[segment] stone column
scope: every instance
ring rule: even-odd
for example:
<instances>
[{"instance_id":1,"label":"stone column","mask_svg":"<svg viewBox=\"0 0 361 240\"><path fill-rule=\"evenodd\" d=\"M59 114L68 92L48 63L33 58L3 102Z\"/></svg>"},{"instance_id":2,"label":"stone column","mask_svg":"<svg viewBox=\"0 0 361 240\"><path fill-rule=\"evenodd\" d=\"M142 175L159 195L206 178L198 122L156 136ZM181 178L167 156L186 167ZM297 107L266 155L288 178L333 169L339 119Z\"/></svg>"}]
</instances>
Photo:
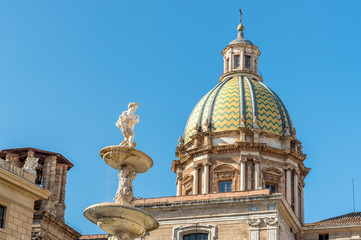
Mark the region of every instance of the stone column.
<instances>
[{"instance_id":1,"label":"stone column","mask_svg":"<svg viewBox=\"0 0 361 240\"><path fill-rule=\"evenodd\" d=\"M59 202L61 190L62 178L63 170L63 166L59 165L56 166L55 175L55 186L54 191L55 201L58 202Z\"/></svg>"},{"instance_id":2,"label":"stone column","mask_svg":"<svg viewBox=\"0 0 361 240\"><path fill-rule=\"evenodd\" d=\"M240 191L245 191L246 189L246 166L247 158L242 158L241 156L240 167Z\"/></svg>"},{"instance_id":3,"label":"stone column","mask_svg":"<svg viewBox=\"0 0 361 240\"><path fill-rule=\"evenodd\" d=\"M240 60L240 69L243 70L244 70L244 48L241 49Z\"/></svg>"},{"instance_id":4,"label":"stone column","mask_svg":"<svg viewBox=\"0 0 361 240\"><path fill-rule=\"evenodd\" d=\"M250 65L251 71L254 71L255 73L255 68L254 64L255 66L254 61L254 53L252 52L251 56L251 60L249 61L251 61Z\"/></svg>"},{"instance_id":5,"label":"stone column","mask_svg":"<svg viewBox=\"0 0 361 240\"><path fill-rule=\"evenodd\" d=\"M272 217L268 218L265 218L265 222L267 225L267 240L278 240L279 238L277 222L278 224L278 218L276 217Z\"/></svg>"},{"instance_id":6,"label":"stone column","mask_svg":"<svg viewBox=\"0 0 361 240\"><path fill-rule=\"evenodd\" d=\"M65 202L66 189L67 171L67 166L63 166L61 170L62 170L61 175L61 181L60 188L59 193L60 191L59 197L57 209L57 217L64 222L65 220L64 215L65 217L65 211L66 207Z\"/></svg>"},{"instance_id":7,"label":"stone column","mask_svg":"<svg viewBox=\"0 0 361 240\"><path fill-rule=\"evenodd\" d=\"M181 196L182 194L182 170L179 166L177 169L177 177L176 181L177 189L177 196Z\"/></svg>"},{"instance_id":8,"label":"stone column","mask_svg":"<svg viewBox=\"0 0 361 240\"><path fill-rule=\"evenodd\" d=\"M210 166L209 162L205 162L204 164L203 162L203 169L204 167L203 176L203 194L205 194L209 193L209 166Z\"/></svg>"},{"instance_id":9,"label":"stone column","mask_svg":"<svg viewBox=\"0 0 361 240\"><path fill-rule=\"evenodd\" d=\"M181 196L181 180L178 176L176 181L177 189L177 194L175 195L180 196Z\"/></svg>"},{"instance_id":10,"label":"stone column","mask_svg":"<svg viewBox=\"0 0 361 240\"><path fill-rule=\"evenodd\" d=\"M291 172L292 170L290 166L286 166L286 194L286 198L290 206L292 205L291 186Z\"/></svg>"},{"instance_id":11,"label":"stone column","mask_svg":"<svg viewBox=\"0 0 361 240\"><path fill-rule=\"evenodd\" d=\"M300 203L301 207L300 205L301 211L301 220L300 218L301 223L304 223L304 189L305 185L303 182L301 189L301 197L300 201L301 199L301 205Z\"/></svg>"},{"instance_id":12,"label":"stone column","mask_svg":"<svg viewBox=\"0 0 361 240\"><path fill-rule=\"evenodd\" d=\"M262 161L258 158L254 158L255 167L254 182L254 188L255 190L259 189L260 186L259 185L260 174L259 163Z\"/></svg>"},{"instance_id":13,"label":"stone column","mask_svg":"<svg viewBox=\"0 0 361 240\"><path fill-rule=\"evenodd\" d=\"M43 174L43 187L50 192L50 195L48 199L44 200L42 200L41 209L46 211L50 213L55 216L56 215L55 204L56 197L55 194L55 182L56 176L55 178L56 170L56 163L57 157L55 156L49 156L45 159L44 163Z\"/></svg>"},{"instance_id":14,"label":"stone column","mask_svg":"<svg viewBox=\"0 0 361 240\"><path fill-rule=\"evenodd\" d=\"M198 194L198 165L194 165L193 168L194 169L193 174L193 194Z\"/></svg>"},{"instance_id":15,"label":"stone column","mask_svg":"<svg viewBox=\"0 0 361 240\"><path fill-rule=\"evenodd\" d=\"M229 71L233 71L234 67L234 55L233 50L230 54L229 61Z\"/></svg>"},{"instance_id":16,"label":"stone column","mask_svg":"<svg viewBox=\"0 0 361 240\"><path fill-rule=\"evenodd\" d=\"M294 172L294 187L293 185L294 189L294 211L296 215L297 219L298 218L300 217L299 212L299 199L298 182L298 173L296 172Z\"/></svg>"}]
</instances>

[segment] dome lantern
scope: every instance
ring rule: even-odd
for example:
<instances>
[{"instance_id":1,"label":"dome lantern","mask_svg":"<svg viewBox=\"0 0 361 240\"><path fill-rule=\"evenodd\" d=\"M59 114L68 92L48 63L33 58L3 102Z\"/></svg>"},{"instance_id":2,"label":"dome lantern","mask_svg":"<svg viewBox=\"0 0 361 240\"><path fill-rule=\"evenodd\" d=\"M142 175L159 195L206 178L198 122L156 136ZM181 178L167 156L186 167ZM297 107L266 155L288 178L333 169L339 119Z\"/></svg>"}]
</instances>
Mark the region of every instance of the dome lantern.
<instances>
[{"instance_id":1,"label":"dome lantern","mask_svg":"<svg viewBox=\"0 0 361 240\"><path fill-rule=\"evenodd\" d=\"M221 76L220 81L224 80L224 77L229 75L233 73L239 73L239 72L252 74L254 78L255 77L262 82L262 78L258 74L258 57L260 56L260 52L257 46L256 46L250 41L244 38L244 27L242 23L242 12L240 8L240 23L237 28L238 32L237 38L229 43L226 48L222 52L224 63L224 74Z\"/></svg>"}]
</instances>

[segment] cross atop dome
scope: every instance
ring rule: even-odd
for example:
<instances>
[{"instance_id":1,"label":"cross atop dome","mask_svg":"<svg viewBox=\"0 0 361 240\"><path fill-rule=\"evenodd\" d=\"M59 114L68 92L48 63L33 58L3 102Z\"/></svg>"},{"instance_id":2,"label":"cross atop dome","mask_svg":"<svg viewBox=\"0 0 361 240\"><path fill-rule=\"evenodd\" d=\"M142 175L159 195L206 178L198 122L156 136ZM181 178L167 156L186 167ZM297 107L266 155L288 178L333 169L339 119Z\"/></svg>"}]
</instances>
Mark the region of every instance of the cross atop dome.
<instances>
[{"instance_id":1,"label":"cross atop dome","mask_svg":"<svg viewBox=\"0 0 361 240\"><path fill-rule=\"evenodd\" d=\"M242 23L242 11L240 8L240 22L237 28L238 32L237 38L229 43L226 48L221 52L224 57L224 73L221 77L219 81L223 81L225 76L231 75L235 73L247 73L251 75L260 81L263 81L261 76L258 73L258 59L260 52L257 46L256 46L250 41L244 38L244 27Z\"/></svg>"},{"instance_id":2,"label":"cross atop dome","mask_svg":"<svg viewBox=\"0 0 361 240\"><path fill-rule=\"evenodd\" d=\"M243 32L244 30L244 26L242 24L242 11L243 10L239 9L240 15L240 23L237 28L237 29L239 32Z\"/></svg>"}]
</instances>

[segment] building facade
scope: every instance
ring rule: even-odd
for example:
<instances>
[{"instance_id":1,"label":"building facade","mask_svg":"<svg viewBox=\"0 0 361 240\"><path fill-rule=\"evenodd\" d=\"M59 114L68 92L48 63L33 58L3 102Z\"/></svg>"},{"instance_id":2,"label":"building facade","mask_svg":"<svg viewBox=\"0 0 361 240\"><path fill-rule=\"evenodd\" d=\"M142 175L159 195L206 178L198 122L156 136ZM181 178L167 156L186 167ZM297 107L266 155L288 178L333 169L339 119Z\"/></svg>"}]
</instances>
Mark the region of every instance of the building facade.
<instances>
[{"instance_id":1,"label":"building facade","mask_svg":"<svg viewBox=\"0 0 361 240\"><path fill-rule=\"evenodd\" d=\"M176 151L177 160L173 160L171 170L177 174L177 197L172 197L137 200L137 206L152 214L160 222L160 227L143 237L148 240L165 239L181 240L198 239L284 240L305 239L361 239L361 213L352 213L322 221L308 224L304 224L304 181L310 170L304 164L306 157L302 150L302 143L297 137L296 131L286 107L279 96L265 84L257 69L260 53L258 47L244 37L244 26L240 21L237 38L229 43L222 52L224 63L224 72L215 86L197 103L187 121L184 133L180 138Z\"/></svg>"},{"instance_id":2,"label":"building facade","mask_svg":"<svg viewBox=\"0 0 361 240\"><path fill-rule=\"evenodd\" d=\"M82 235L65 223L65 200L67 172L74 165L60 154L32 148L19 148L17 149L8 149L0 151L0 179L1 183L0 188L0 239L13 240L17 239L48 240L76 240Z\"/></svg>"},{"instance_id":3,"label":"building facade","mask_svg":"<svg viewBox=\"0 0 361 240\"><path fill-rule=\"evenodd\" d=\"M136 206L152 214L161 223L159 228L146 234L142 239L149 240L217 240L294 240L361 239L361 213L352 213L313 223L304 224L304 181L310 170L304 164L306 157L302 150L302 144L298 138L290 115L280 97L266 85L258 71L258 64L260 52L257 46L244 37L244 27L240 21L237 38L229 43L222 52L224 63L224 72L215 86L195 106L187 121L184 133L180 138L176 151L177 160L173 160L171 169L177 176L176 182L177 196L136 200ZM109 235L84 235L80 239L107 239Z\"/></svg>"}]
</instances>

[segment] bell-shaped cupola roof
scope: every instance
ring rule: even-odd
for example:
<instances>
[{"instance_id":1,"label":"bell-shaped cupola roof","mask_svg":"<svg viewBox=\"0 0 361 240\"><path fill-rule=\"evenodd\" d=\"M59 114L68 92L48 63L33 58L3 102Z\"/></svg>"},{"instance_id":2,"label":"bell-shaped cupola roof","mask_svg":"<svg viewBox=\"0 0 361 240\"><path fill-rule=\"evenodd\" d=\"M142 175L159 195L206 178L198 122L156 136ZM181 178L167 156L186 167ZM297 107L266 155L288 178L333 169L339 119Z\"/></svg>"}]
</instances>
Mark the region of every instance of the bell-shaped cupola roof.
<instances>
[{"instance_id":1,"label":"bell-shaped cupola roof","mask_svg":"<svg viewBox=\"0 0 361 240\"><path fill-rule=\"evenodd\" d=\"M244 34L244 27L242 23L242 13L240 9L240 23L237 28L238 32L237 38L229 43L226 48L222 52L224 59L224 73L220 79L220 81L224 80L224 77L234 73L239 73L239 72L251 74L259 80L262 81L261 77L258 73L258 57L260 56L260 52L257 46L256 46L249 40L245 39Z\"/></svg>"}]
</instances>

